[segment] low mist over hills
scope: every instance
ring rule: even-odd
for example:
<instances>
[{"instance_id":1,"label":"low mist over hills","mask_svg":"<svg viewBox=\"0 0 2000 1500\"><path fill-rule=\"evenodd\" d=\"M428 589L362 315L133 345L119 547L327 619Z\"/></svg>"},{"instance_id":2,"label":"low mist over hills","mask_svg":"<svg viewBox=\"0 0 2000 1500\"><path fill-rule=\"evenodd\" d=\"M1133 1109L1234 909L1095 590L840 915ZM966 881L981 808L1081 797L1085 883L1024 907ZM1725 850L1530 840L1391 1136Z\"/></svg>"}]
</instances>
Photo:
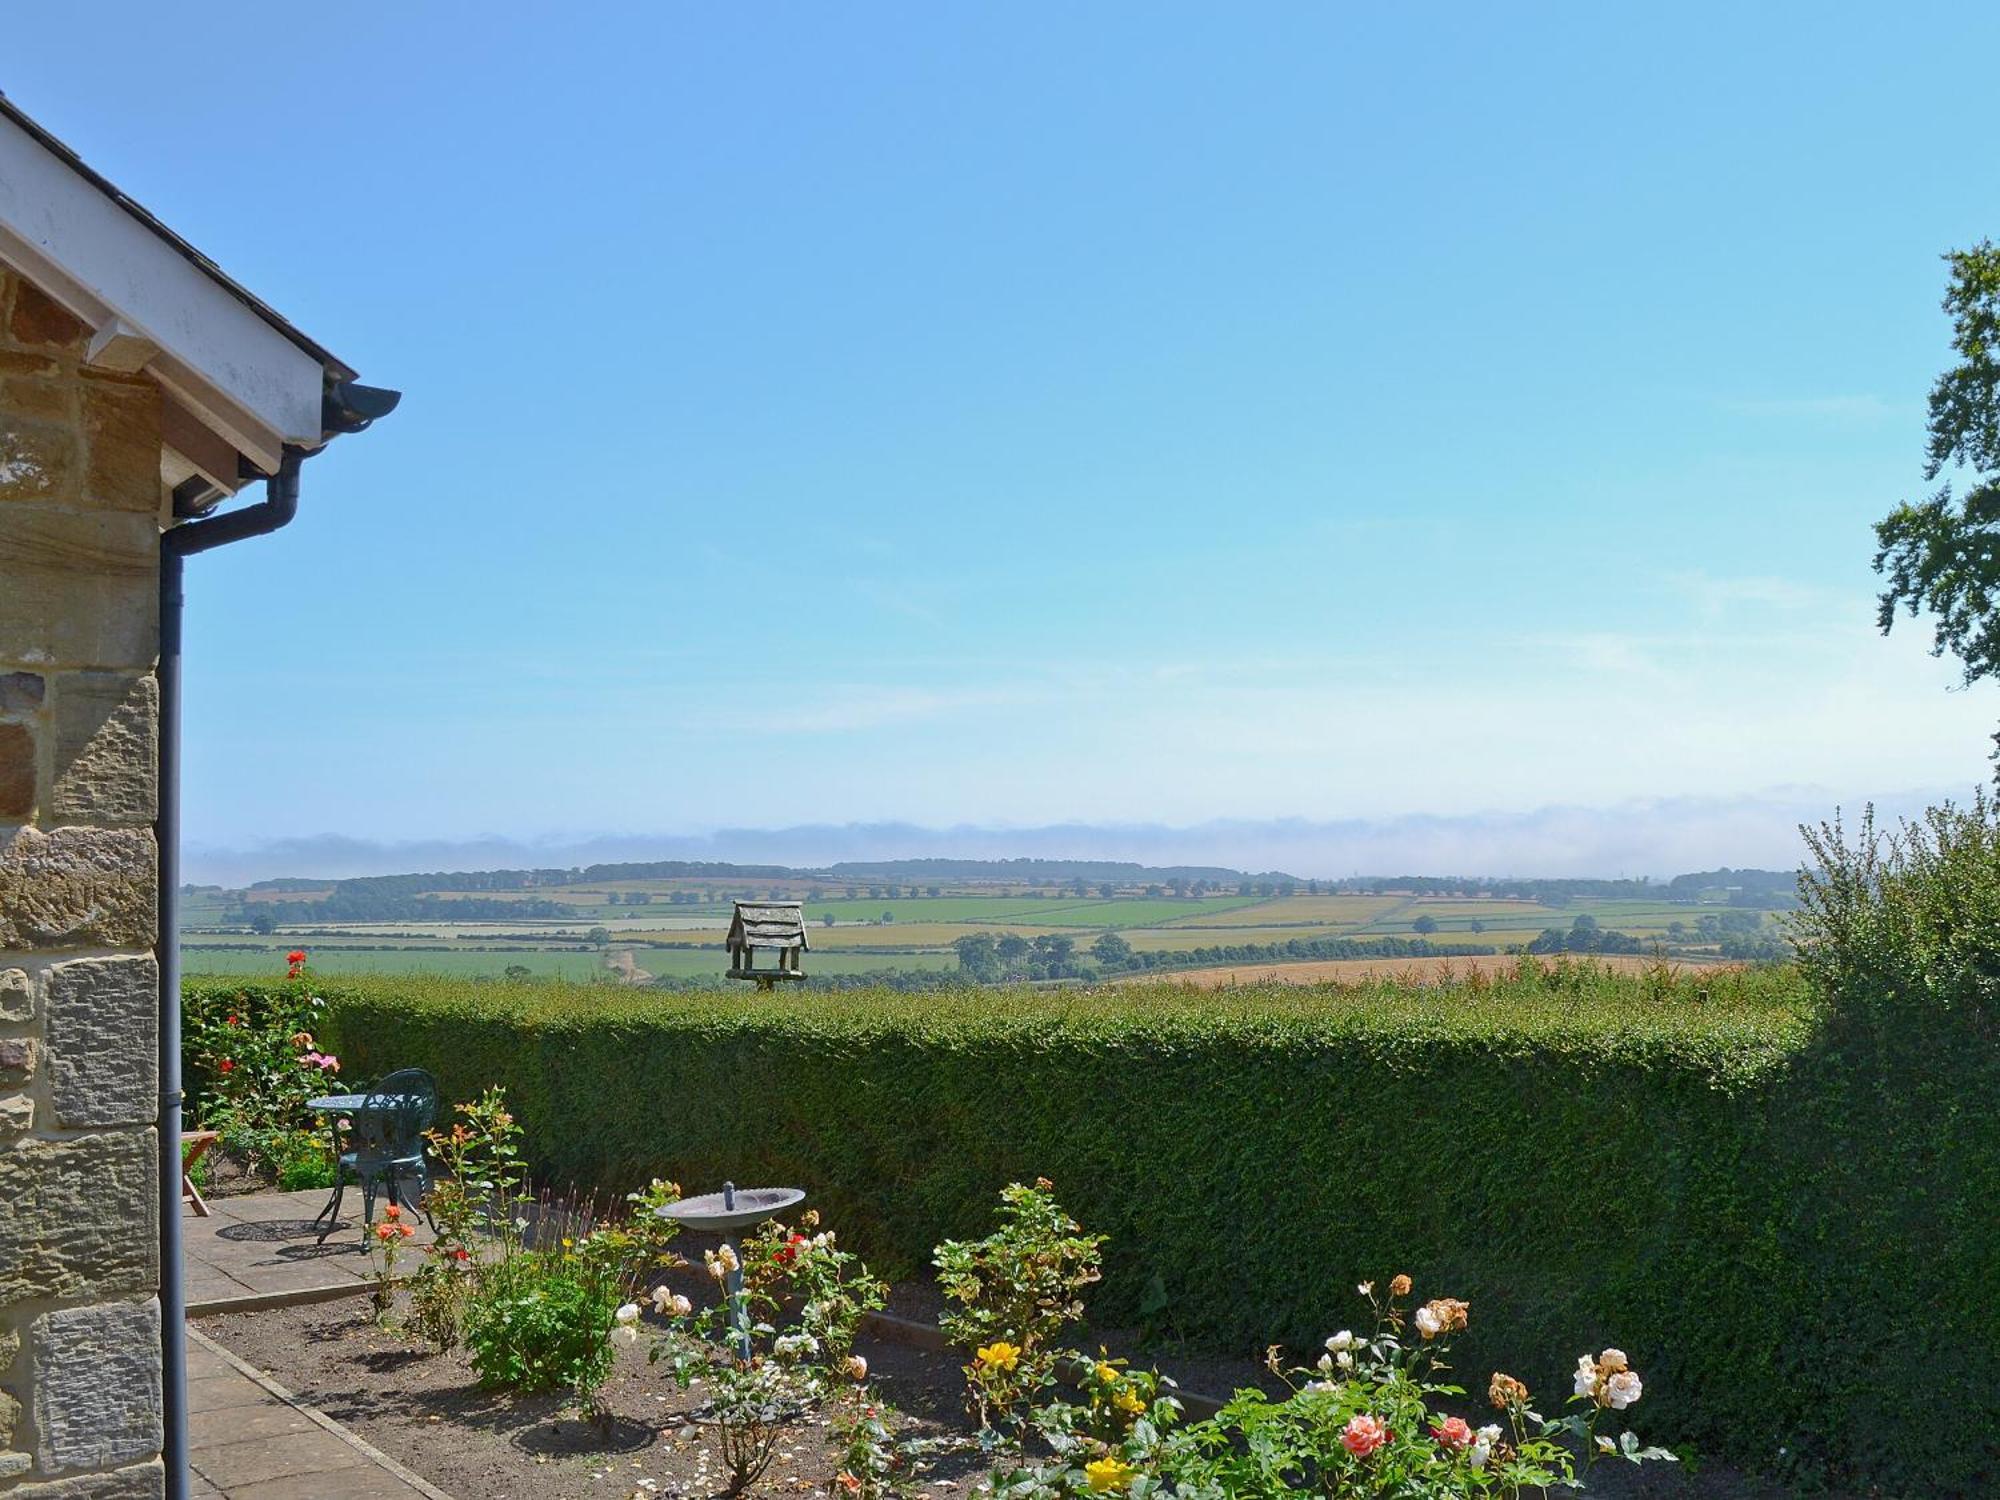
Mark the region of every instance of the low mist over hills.
<instances>
[{"instance_id":1,"label":"low mist over hills","mask_svg":"<svg viewBox=\"0 0 2000 1500\"><path fill-rule=\"evenodd\" d=\"M1193 825L1060 823L1020 828L962 825L940 828L890 822L757 829L727 828L699 834L640 834L452 839L369 839L333 834L275 839L247 849L190 842L184 863L190 880L235 887L282 876L320 881L424 870L569 869L675 860L756 868L883 870L914 860L942 873L962 862L1054 861L1142 867L1202 878L1201 872L1278 871L1319 880L1395 871L1466 872L1495 876L1621 878L1719 867L1794 868L1803 854L1797 827L1834 815L1836 799L1816 789L1800 789L1737 799L1656 799L1605 807L1550 806L1526 811L1444 816L1427 814L1333 820L1219 820ZM1930 791L1876 799L1877 811L1889 818L1941 799Z\"/></svg>"}]
</instances>

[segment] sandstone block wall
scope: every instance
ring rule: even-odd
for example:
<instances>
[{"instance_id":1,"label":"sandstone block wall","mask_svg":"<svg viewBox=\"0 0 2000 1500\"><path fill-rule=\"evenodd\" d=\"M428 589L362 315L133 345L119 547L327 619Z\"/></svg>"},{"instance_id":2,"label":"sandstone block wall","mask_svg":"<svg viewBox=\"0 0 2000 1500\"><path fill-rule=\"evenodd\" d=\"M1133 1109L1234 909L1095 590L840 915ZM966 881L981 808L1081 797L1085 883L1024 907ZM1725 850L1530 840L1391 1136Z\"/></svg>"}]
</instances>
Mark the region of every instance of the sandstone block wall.
<instances>
[{"instance_id":1,"label":"sandstone block wall","mask_svg":"<svg viewBox=\"0 0 2000 1500\"><path fill-rule=\"evenodd\" d=\"M161 518L160 393L149 379L91 371L83 363L88 331L29 283L0 267L0 1497L138 1497L159 1495L161 1426L157 1160L157 847L157 582Z\"/></svg>"}]
</instances>

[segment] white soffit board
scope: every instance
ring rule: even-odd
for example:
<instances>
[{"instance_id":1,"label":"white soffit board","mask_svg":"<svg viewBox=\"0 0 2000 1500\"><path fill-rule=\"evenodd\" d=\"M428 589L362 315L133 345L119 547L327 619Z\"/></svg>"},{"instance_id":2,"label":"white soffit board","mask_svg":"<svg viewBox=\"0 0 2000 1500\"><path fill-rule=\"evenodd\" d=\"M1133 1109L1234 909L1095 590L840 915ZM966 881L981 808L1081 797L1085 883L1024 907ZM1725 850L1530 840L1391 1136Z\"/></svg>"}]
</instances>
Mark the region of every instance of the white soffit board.
<instances>
[{"instance_id":1,"label":"white soffit board","mask_svg":"<svg viewBox=\"0 0 2000 1500\"><path fill-rule=\"evenodd\" d=\"M0 115L0 254L98 331L117 319L161 349L146 368L249 456L274 468L281 444L319 445L324 366L12 120Z\"/></svg>"}]
</instances>

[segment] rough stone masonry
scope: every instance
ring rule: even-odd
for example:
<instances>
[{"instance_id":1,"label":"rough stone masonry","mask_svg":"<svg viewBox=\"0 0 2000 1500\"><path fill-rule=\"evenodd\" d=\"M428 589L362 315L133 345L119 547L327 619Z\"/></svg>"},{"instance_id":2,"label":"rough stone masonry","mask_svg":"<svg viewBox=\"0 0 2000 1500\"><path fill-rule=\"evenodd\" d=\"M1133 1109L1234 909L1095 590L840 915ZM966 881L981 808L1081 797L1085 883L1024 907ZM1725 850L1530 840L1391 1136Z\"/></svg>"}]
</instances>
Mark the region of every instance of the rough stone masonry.
<instances>
[{"instance_id":1,"label":"rough stone masonry","mask_svg":"<svg viewBox=\"0 0 2000 1500\"><path fill-rule=\"evenodd\" d=\"M153 954L157 916L157 581L165 497L160 477L161 393L149 379L91 370L85 363L87 329L26 280L0 270L0 1498L19 1500L143 1500L163 1494L156 1141L158 972Z\"/></svg>"}]
</instances>

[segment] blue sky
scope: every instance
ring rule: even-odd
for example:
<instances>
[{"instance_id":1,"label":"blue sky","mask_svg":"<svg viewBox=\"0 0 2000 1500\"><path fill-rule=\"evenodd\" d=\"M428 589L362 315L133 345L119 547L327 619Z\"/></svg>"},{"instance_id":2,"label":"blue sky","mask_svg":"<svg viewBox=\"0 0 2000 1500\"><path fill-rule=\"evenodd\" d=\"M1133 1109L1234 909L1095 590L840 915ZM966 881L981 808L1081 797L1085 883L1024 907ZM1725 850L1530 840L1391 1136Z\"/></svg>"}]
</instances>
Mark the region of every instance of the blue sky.
<instances>
[{"instance_id":1,"label":"blue sky","mask_svg":"<svg viewBox=\"0 0 2000 1500\"><path fill-rule=\"evenodd\" d=\"M187 811L195 855L282 839L562 841L893 821L925 826L1161 825L1160 853L1279 818L1387 830L1441 818L1467 841L1299 848L1300 873L1342 873L1348 860L1669 870L1711 813L1718 859L1789 859L1799 810L1964 793L1980 779L2000 694L1956 693L1922 626L1874 634L1870 522L1919 487L1924 391L1948 357L1939 253L2000 230L1988 106L1962 65L2000 45L2000 13L1982 7L1685 6L468 6L324 7L100 5L15 15L5 89L98 166L372 380L409 393L395 417L308 465L301 518L281 536L198 560L191 573ZM1555 811L1596 825L1596 840L1494 842Z\"/></svg>"}]
</instances>

